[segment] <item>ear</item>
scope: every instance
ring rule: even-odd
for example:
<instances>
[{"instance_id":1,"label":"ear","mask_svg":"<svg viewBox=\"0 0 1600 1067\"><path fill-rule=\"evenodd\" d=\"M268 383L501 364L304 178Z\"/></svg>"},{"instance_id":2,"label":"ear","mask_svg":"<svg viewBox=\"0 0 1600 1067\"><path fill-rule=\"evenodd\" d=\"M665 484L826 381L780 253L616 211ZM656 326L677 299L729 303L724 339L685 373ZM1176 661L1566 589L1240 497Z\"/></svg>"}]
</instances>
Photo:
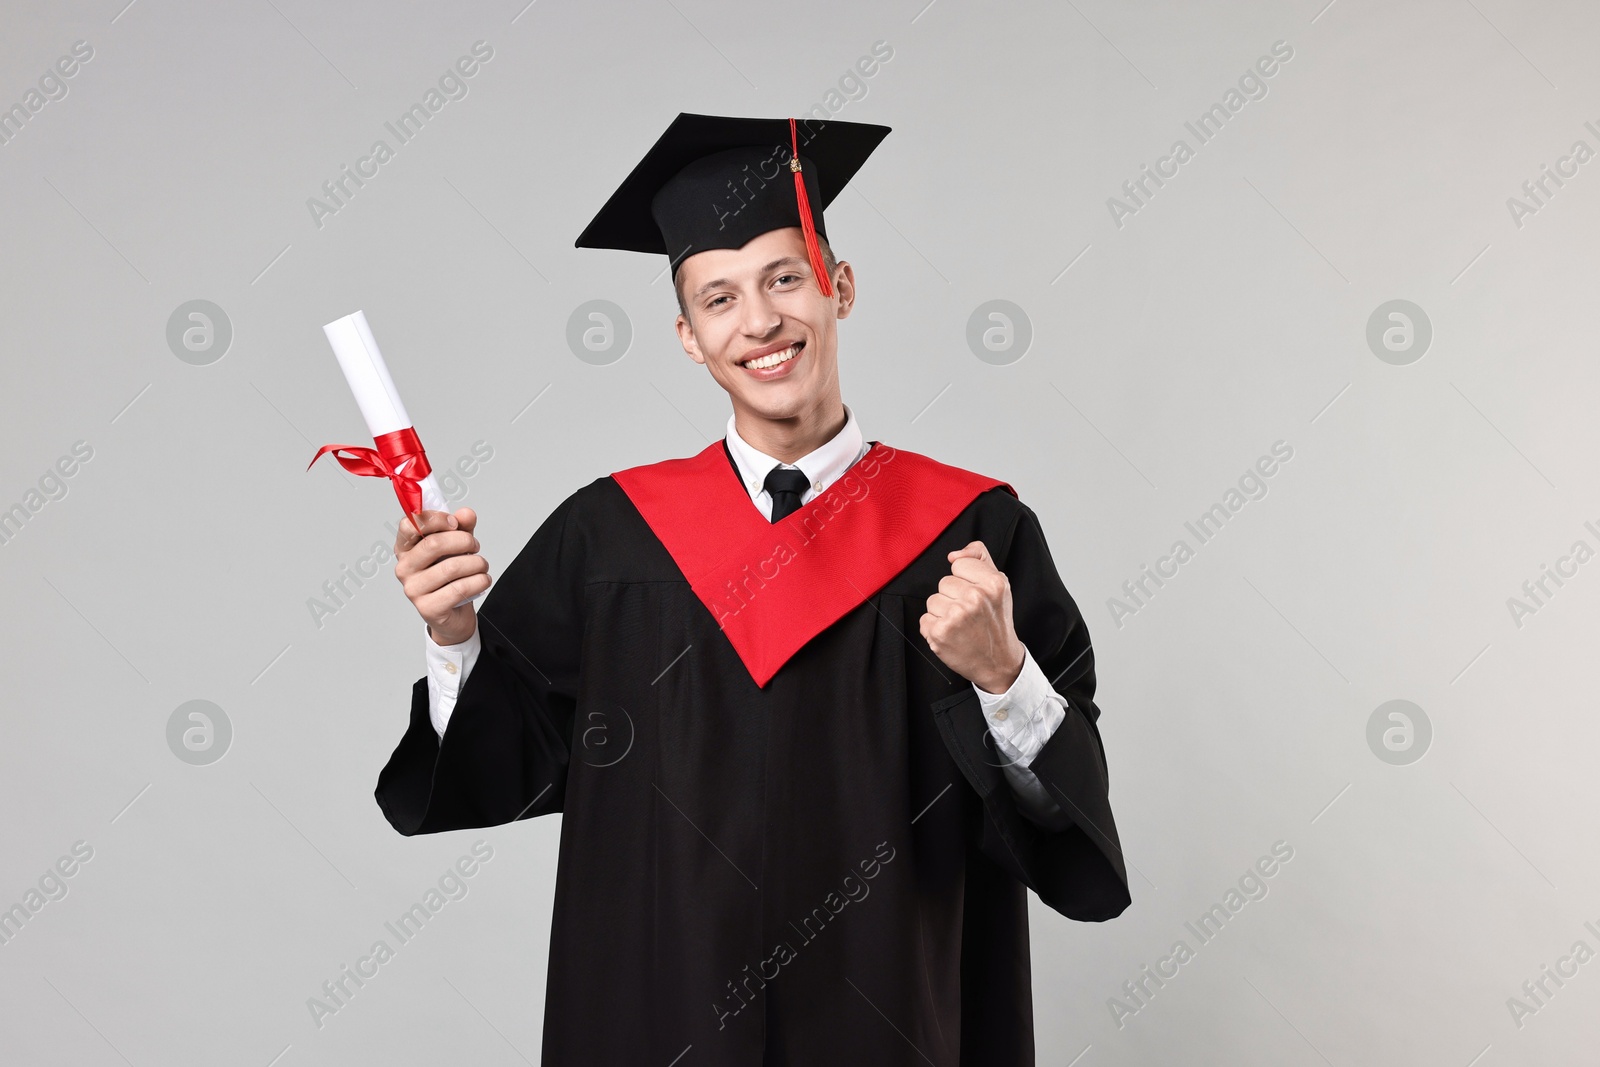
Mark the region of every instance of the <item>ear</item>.
<instances>
[{"instance_id":1,"label":"ear","mask_svg":"<svg viewBox=\"0 0 1600 1067\"><path fill-rule=\"evenodd\" d=\"M840 261L836 267L832 281L838 302L837 319L845 319L850 315L856 295L856 290L853 269L848 261Z\"/></svg>"},{"instance_id":2,"label":"ear","mask_svg":"<svg viewBox=\"0 0 1600 1067\"><path fill-rule=\"evenodd\" d=\"M706 364L706 358L700 351L692 328L685 314L681 313L676 317L674 325L681 345L688 356L695 362L702 365Z\"/></svg>"}]
</instances>

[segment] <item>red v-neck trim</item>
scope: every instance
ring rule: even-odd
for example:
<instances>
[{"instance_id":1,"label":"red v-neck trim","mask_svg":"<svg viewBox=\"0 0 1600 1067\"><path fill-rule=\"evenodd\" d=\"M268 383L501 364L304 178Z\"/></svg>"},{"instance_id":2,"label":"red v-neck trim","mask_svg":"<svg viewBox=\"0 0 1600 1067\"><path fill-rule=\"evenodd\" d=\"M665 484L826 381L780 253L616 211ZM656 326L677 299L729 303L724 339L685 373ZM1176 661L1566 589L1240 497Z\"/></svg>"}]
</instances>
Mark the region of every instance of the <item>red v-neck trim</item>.
<instances>
[{"instance_id":1,"label":"red v-neck trim","mask_svg":"<svg viewBox=\"0 0 1600 1067\"><path fill-rule=\"evenodd\" d=\"M877 442L828 489L786 518L770 524L753 504L719 440L696 455L627 469L612 475L672 557L698 597L716 619L758 686L764 686L802 646L879 590L916 558L981 492L999 486L1016 495L1009 484Z\"/></svg>"}]
</instances>

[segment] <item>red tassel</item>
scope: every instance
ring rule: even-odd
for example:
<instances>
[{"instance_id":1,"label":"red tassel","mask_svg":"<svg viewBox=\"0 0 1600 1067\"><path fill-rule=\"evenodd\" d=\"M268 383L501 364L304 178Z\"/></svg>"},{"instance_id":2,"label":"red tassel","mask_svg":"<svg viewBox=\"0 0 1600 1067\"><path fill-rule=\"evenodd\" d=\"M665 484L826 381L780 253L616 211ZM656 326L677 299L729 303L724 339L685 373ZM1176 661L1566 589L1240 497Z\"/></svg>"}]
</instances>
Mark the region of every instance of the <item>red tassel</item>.
<instances>
[{"instance_id":1,"label":"red tassel","mask_svg":"<svg viewBox=\"0 0 1600 1067\"><path fill-rule=\"evenodd\" d=\"M791 134L792 152L790 164L794 179L800 220L811 264L818 281L822 296L833 296L833 289L822 256L801 168L798 147L796 121L792 116L789 120Z\"/></svg>"}]
</instances>

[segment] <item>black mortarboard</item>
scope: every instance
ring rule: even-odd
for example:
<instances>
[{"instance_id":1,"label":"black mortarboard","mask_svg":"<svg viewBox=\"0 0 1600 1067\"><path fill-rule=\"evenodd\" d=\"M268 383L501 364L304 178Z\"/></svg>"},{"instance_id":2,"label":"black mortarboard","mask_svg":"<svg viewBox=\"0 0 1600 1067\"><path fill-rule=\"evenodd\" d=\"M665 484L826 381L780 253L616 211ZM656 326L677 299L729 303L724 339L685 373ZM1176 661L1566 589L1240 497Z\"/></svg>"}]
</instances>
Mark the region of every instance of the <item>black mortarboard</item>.
<instances>
[{"instance_id":1,"label":"black mortarboard","mask_svg":"<svg viewBox=\"0 0 1600 1067\"><path fill-rule=\"evenodd\" d=\"M669 255L674 276L685 257L709 249L736 248L773 229L799 225L804 233L823 295L831 295L831 285L822 264L815 234L826 236L821 212L837 196L891 129L885 126L826 119L750 119L680 113L576 240L575 247L606 248ZM798 154L798 170L790 161Z\"/></svg>"}]
</instances>

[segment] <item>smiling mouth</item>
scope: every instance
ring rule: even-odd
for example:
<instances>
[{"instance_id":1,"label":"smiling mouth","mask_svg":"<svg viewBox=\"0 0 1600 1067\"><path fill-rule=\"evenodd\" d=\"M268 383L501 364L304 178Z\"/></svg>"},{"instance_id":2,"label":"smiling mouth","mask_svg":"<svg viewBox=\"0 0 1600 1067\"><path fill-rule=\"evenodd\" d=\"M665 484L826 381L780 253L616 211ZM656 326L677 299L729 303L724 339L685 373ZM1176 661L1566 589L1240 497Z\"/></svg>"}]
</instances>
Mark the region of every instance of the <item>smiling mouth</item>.
<instances>
[{"instance_id":1,"label":"smiling mouth","mask_svg":"<svg viewBox=\"0 0 1600 1067\"><path fill-rule=\"evenodd\" d=\"M741 361L740 366L754 370L770 369L788 361L798 355L806 343L802 340L794 342L786 348L763 355Z\"/></svg>"}]
</instances>

